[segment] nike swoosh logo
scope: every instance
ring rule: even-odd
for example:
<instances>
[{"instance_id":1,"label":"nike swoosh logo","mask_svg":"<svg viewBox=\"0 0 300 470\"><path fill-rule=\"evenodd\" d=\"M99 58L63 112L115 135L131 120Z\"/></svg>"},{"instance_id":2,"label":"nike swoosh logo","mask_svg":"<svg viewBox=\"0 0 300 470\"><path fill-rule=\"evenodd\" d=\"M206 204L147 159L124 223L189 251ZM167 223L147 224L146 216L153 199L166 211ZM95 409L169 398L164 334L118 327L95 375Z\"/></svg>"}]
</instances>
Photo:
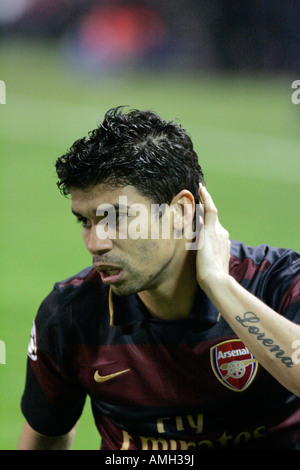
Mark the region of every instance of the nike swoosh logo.
<instances>
[{"instance_id":1,"label":"nike swoosh logo","mask_svg":"<svg viewBox=\"0 0 300 470\"><path fill-rule=\"evenodd\" d=\"M94 380L99 383L102 383L110 380L120 375L130 371L130 369L125 369L127 370L124 370L110 374L105 376L101 376L97 370L94 375Z\"/></svg>"}]
</instances>

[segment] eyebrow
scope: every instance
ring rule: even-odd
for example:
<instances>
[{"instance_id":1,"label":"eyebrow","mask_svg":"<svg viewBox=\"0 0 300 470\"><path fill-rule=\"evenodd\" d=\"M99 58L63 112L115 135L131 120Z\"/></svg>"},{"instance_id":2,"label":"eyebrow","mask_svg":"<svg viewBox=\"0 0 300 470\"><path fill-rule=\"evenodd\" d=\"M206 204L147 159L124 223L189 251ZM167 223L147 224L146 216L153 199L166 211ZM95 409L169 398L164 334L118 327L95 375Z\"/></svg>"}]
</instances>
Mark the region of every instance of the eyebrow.
<instances>
[{"instance_id":1,"label":"eyebrow","mask_svg":"<svg viewBox=\"0 0 300 470\"><path fill-rule=\"evenodd\" d=\"M115 212L119 212L124 210L128 211L129 207L129 206L122 204L111 204L107 203L109 204L100 204L98 207L101 205L105 206L103 207L107 206L107 212L112 206L115 210ZM76 211L72 208L71 209L72 214L76 216L77 217L84 217L82 214ZM97 209L95 212L96 213Z\"/></svg>"}]
</instances>

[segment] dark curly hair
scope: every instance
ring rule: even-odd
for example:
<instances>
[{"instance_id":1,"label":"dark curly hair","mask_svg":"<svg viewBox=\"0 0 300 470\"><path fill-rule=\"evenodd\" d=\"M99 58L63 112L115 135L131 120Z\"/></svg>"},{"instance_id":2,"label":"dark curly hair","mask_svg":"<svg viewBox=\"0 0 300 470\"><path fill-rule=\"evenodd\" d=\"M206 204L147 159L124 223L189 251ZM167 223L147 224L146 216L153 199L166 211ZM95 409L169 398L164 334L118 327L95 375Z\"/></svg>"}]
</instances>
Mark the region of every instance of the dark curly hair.
<instances>
[{"instance_id":1,"label":"dark curly hair","mask_svg":"<svg viewBox=\"0 0 300 470\"><path fill-rule=\"evenodd\" d=\"M118 107L109 110L105 115L102 123L86 137L77 140L66 153L56 160L56 169L59 180L57 184L63 195L69 195L72 188L86 189L99 183L104 183L114 187L121 187L127 185L132 185L142 194L150 198L153 203L164 204L169 204L175 195L183 189L189 190L194 196L196 203L199 202L198 190L200 182L204 183L204 177L190 138L181 126L173 121L164 121L156 114L150 111L131 110L125 113L123 107Z\"/></svg>"}]
</instances>

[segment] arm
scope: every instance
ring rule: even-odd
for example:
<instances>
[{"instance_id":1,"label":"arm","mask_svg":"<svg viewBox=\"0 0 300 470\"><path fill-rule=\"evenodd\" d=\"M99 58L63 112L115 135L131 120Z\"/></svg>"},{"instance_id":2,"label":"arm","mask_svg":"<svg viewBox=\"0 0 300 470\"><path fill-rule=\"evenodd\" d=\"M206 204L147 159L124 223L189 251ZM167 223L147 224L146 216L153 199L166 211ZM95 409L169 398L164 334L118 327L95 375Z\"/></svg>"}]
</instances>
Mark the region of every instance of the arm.
<instances>
[{"instance_id":1,"label":"arm","mask_svg":"<svg viewBox=\"0 0 300 470\"><path fill-rule=\"evenodd\" d=\"M64 435L52 437L43 435L36 432L27 422L22 431L19 442L18 446L18 450L71 450L76 431L76 426L68 433Z\"/></svg>"},{"instance_id":2,"label":"arm","mask_svg":"<svg viewBox=\"0 0 300 470\"><path fill-rule=\"evenodd\" d=\"M294 364L291 357L293 353L293 343L300 339L300 326L288 320L269 307L241 286L229 273L229 263L230 247L229 234L221 225L218 219L218 214L211 197L205 188L201 187L200 195L204 205L204 222L197 255L197 278L199 285L219 311L223 317L260 363L276 380L293 393L300 396L300 364Z\"/></svg>"}]
</instances>

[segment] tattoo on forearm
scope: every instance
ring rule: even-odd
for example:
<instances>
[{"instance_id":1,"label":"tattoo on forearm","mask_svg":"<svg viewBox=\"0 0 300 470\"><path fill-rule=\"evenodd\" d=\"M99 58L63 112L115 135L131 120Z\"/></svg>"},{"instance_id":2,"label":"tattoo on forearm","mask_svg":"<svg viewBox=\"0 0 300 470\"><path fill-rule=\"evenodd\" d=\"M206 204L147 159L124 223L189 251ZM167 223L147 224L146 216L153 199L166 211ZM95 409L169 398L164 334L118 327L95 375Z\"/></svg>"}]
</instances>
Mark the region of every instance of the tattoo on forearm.
<instances>
[{"instance_id":1,"label":"tattoo on forearm","mask_svg":"<svg viewBox=\"0 0 300 470\"><path fill-rule=\"evenodd\" d=\"M291 357L285 355L285 351L283 351L279 345L274 344L274 342L271 338L267 338L264 332L261 332L257 326L252 326L253 323L259 323L260 319L254 312L249 311L244 313L243 318L239 316L235 317L238 322L242 324L247 329L250 334L256 335L257 340L261 341L264 346L270 348L270 351L274 353L276 357L280 359L285 366L290 368L294 364Z\"/></svg>"}]
</instances>

